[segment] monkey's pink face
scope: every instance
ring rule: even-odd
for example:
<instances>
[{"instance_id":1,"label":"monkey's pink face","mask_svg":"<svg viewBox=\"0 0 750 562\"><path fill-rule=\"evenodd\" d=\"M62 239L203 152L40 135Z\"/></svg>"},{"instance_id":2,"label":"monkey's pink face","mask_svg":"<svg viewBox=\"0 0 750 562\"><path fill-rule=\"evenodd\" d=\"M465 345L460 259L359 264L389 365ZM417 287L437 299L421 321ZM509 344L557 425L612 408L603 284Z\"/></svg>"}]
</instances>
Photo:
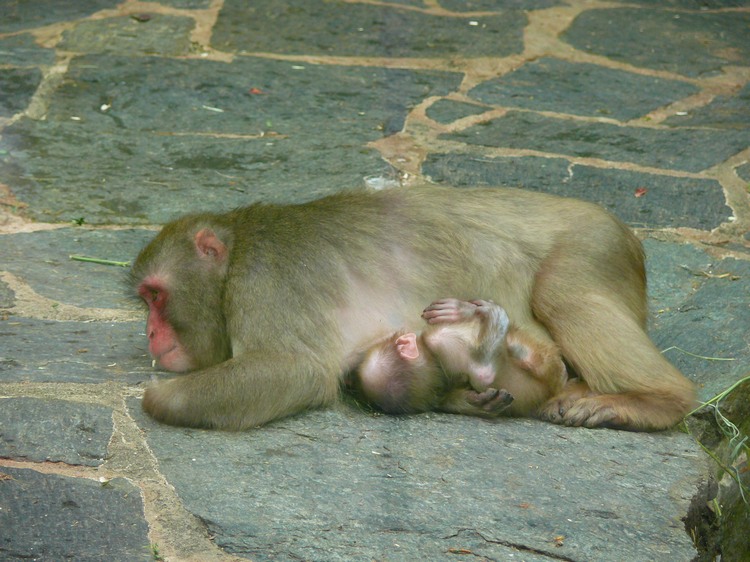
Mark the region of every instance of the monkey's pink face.
<instances>
[{"instance_id":1,"label":"monkey's pink face","mask_svg":"<svg viewBox=\"0 0 750 562\"><path fill-rule=\"evenodd\" d=\"M149 352L160 367L168 371L181 372L192 370L194 366L192 360L184 347L180 342L176 332L166 318L165 312L169 297L168 291L158 279L148 278L143 281L138 290L139 294L149 307L146 331L149 341Z\"/></svg>"}]
</instances>

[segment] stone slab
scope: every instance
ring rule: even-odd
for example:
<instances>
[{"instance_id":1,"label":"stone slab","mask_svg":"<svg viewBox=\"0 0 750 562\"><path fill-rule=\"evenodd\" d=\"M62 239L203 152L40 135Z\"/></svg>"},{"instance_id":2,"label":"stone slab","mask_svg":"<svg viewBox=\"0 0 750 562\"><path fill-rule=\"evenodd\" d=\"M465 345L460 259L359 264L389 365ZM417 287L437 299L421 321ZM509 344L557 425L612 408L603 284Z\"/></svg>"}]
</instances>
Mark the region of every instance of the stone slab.
<instances>
[{"instance_id":1,"label":"stone slab","mask_svg":"<svg viewBox=\"0 0 750 562\"><path fill-rule=\"evenodd\" d=\"M684 115L675 115L664 121L666 125L720 128L725 129L750 129L750 84L746 84L735 96L718 96L707 106L693 110Z\"/></svg>"},{"instance_id":2,"label":"stone slab","mask_svg":"<svg viewBox=\"0 0 750 562\"><path fill-rule=\"evenodd\" d=\"M426 115L431 119L440 123L447 124L466 117L483 113L491 109L491 108L473 104L444 99L439 99L426 110Z\"/></svg>"},{"instance_id":3,"label":"stone slab","mask_svg":"<svg viewBox=\"0 0 750 562\"><path fill-rule=\"evenodd\" d=\"M214 28L210 44L219 50L245 53L258 52L334 56L431 58L451 56L469 57L486 56L501 57L522 52L522 30L527 18L521 11L515 10L480 17L445 17L401 8L395 5L372 5L339 1L315 2L304 0L256 0L250 6L244 0L226 0Z\"/></svg>"},{"instance_id":4,"label":"stone slab","mask_svg":"<svg viewBox=\"0 0 750 562\"><path fill-rule=\"evenodd\" d=\"M122 230L94 230L83 227L71 227L56 230L3 235L3 251L0 255L0 270L15 274L40 295L58 302L83 307L141 310L140 303L134 300L135 294L128 285L128 268L71 260L70 255L77 255L121 262L132 262L141 248L157 234L155 230L126 229ZM87 214L77 218L87 220Z\"/></svg>"},{"instance_id":5,"label":"stone slab","mask_svg":"<svg viewBox=\"0 0 750 562\"><path fill-rule=\"evenodd\" d=\"M15 305L15 293L4 281L0 280L0 309L9 308Z\"/></svg>"},{"instance_id":6,"label":"stone slab","mask_svg":"<svg viewBox=\"0 0 750 562\"><path fill-rule=\"evenodd\" d=\"M437 560L464 549L480 557L503 560L532 553L530 559L599 560L692 559L695 551L681 521L701 476L702 454L690 436L675 432L652 434L567 428L530 420L501 420L495 423L475 418L435 414L406 417L373 415L343 404L337 409L307 413L245 433L227 433L171 428L144 418L135 401L131 405L165 474L187 508L205 522L216 543L228 552L258 560L364 560L368 559ZM222 470L216 471L216 458L222 459Z\"/></svg>"},{"instance_id":7,"label":"stone slab","mask_svg":"<svg viewBox=\"0 0 750 562\"><path fill-rule=\"evenodd\" d=\"M750 309L747 298L750 293L750 262L731 259L717 260L692 247L647 240L648 270L652 303L659 303L652 316L651 335L659 349L678 348L665 351L665 356L687 376L699 383L698 391L700 400L706 400L726 389L749 372L750 363Z\"/></svg>"},{"instance_id":8,"label":"stone slab","mask_svg":"<svg viewBox=\"0 0 750 562\"><path fill-rule=\"evenodd\" d=\"M544 111L612 118L625 121L643 116L653 110L698 92L698 88L688 83L646 76L586 63L573 63L549 57L545 57L525 64L512 72L501 77L481 83L470 90L469 96L481 102L495 106L523 108Z\"/></svg>"},{"instance_id":9,"label":"stone slab","mask_svg":"<svg viewBox=\"0 0 750 562\"><path fill-rule=\"evenodd\" d=\"M0 457L38 462L61 462L72 465L98 466L102 464L107 456L107 447L113 432L112 409L102 406L57 400L18 397L16 398L0 398ZM27 422L36 419L35 423Z\"/></svg>"},{"instance_id":10,"label":"stone slab","mask_svg":"<svg viewBox=\"0 0 750 562\"><path fill-rule=\"evenodd\" d=\"M529 112L510 111L503 117L471 127L461 132L444 134L440 138L483 146L531 149L554 154L565 154L617 162L630 162L644 166L698 172L720 163L743 150L750 144L750 130L710 130L697 128L672 129L637 127L625 127L612 124L584 122L575 120L549 117Z\"/></svg>"},{"instance_id":11,"label":"stone slab","mask_svg":"<svg viewBox=\"0 0 750 562\"><path fill-rule=\"evenodd\" d=\"M0 63L7 65L12 65L21 67L37 65L53 65L55 58L55 50L42 48L36 44L32 35L27 33L22 33L0 39Z\"/></svg>"},{"instance_id":12,"label":"stone slab","mask_svg":"<svg viewBox=\"0 0 750 562\"><path fill-rule=\"evenodd\" d=\"M138 383L149 379L152 373L151 360L148 354L144 315L144 321L111 323L105 322L64 322L29 319L10 316L0 319L0 382L55 382L100 383L109 381Z\"/></svg>"},{"instance_id":13,"label":"stone slab","mask_svg":"<svg viewBox=\"0 0 750 562\"><path fill-rule=\"evenodd\" d=\"M449 10L457 12L466 12L470 11L483 12L488 11L495 12L510 9L530 10L543 9L566 4L565 0L440 0L440 5Z\"/></svg>"},{"instance_id":14,"label":"stone slab","mask_svg":"<svg viewBox=\"0 0 750 562\"><path fill-rule=\"evenodd\" d=\"M194 26L194 19L185 17L156 14L148 14L148 18L135 18L126 16L81 22L72 29L64 33L59 48L70 51L89 53L107 52L119 55L128 54L136 54L185 55L191 51L190 34Z\"/></svg>"},{"instance_id":15,"label":"stone slab","mask_svg":"<svg viewBox=\"0 0 750 562\"><path fill-rule=\"evenodd\" d=\"M632 226L655 228L687 226L707 230L714 229L734 215L727 205L721 184L714 180L696 179L575 165L561 158L524 157L518 158L488 158L462 154L432 153L427 158L421 170L435 182L458 186L503 185L573 197L598 203Z\"/></svg>"},{"instance_id":16,"label":"stone slab","mask_svg":"<svg viewBox=\"0 0 750 562\"><path fill-rule=\"evenodd\" d=\"M213 0L160 0L159 4L176 8L181 9L210 9Z\"/></svg>"},{"instance_id":17,"label":"stone slab","mask_svg":"<svg viewBox=\"0 0 750 562\"><path fill-rule=\"evenodd\" d=\"M118 4L118 0L78 0L74 2L60 2L56 0L36 0L32 2L15 1L3 3L3 16L0 20L0 33L16 32L21 30L34 28L65 21L70 21L84 18L102 9L112 9Z\"/></svg>"},{"instance_id":18,"label":"stone slab","mask_svg":"<svg viewBox=\"0 0 750 562\"><path fill-rule=\"evenodd\" d=\"M397 5L408 6L412 6L420 8L426 8L425 0L395 0L388 3Z\"/></svg>"},{"instance_id":19,"label":"stone slab","mask_svg":"<svg viewBox=\"0 0 750 562\"><path fill-rule=\"evenodd\" d=\"M696 10L704 10L738 7L744 7L748 4L747 0L629 0L628 4L639 4L657 7L663 7Z\"/></svg>"},{"instance_id":20,"label":"stone slab","mask_svg":"<svg viewBox=\"0 0 750 562\"><path fill-rule=\"evenodd\" d=\"M0 467L0 557L4 560L60 560L129 562L154 560L152 553L139 490L126 480L120 478L109 481L106 485L96 481L41 474L31 470Z\"/></svg>"},{"instance_id":21,"label":"stone slab","mask_svg":"<svg viewBox=\"0 0 750 562\"><path fill-rule=\"evenodd\" d=\"M39 220L64 221L84 215L89 223L163 223L189 210L224 210L259 200L297 202L364 184L362 179L391 170L366 143L401 130L408 110L425 96L446 94L460 85L460 73L357 67L302 65L281 61L241 59L229 64L210 61L104 56L78 57L71 65L69 79L55 94L45 121L21 120L5 129L0 144L0 172L19 200L29 203L27 213ZM69 162L85 162L86 166L70 166Z\"/></svg>"},{"instance_id":22,"label":"stone slab","mask_svg":"<svg viewBox=\"0 0 750 562\"><path fill-rule=\"evenodd\" d=\"M10 117L26 109L41 80L42 76L41 71L35 68L22 68L18 69L11 68L7 69L0 69L0 113L0 117Z\"/></svg>"},{"instance_id":23,"label":"stone slab","mask_svg":"<svg viewBox=\"0 0 750 562\"><path fill-rule=\"evenodd\" d=\"M715 261L721 264L721 260L715 260L704 252L688 244L675 244L647 238L642 242L646 253L646 270L649 283L648 287L650 311L652 316L656 316L666 311L679 309L702 285L706 279L696 274L702 271L707 272L712 268Z\"/></svg>"},{"instance_id":24,"label":"stone slab","mask_svg":"<svg viewBox=\"0 0 750 562\"><path fill-rule=\"evenodd\" d=\"M750 23L750 14L742 12L702 12L674 11L666 7L662 9L625 7L586 11L579 15L562 35L562 39L582 51L604 56L614 61L652 69L669 71L692 77L717 74L724 65L744 65L750 57L750 44L747 40L747 30ZM679 3L688 8L698 7L705 11L706 5L702 2ZM716 1L714 5L723 7L728 4Z\"/></svg>"}]
</instances>

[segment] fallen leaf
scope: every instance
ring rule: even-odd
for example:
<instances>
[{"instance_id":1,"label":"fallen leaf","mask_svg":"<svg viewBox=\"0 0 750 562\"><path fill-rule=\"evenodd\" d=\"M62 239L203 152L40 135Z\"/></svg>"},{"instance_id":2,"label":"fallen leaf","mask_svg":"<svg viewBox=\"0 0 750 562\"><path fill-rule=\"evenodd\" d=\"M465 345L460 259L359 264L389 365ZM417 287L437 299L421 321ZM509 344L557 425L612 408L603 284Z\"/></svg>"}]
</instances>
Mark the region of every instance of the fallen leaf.
<instances>
[{"instance_id":1,"label":"fallen leaf","mask_svg":"<svg viewBox=\"0 0 750 562\"><path fill-rule=\"evenodd\" d=\"M640 187L636 189L634 194L636 198L639 198L643 196L647 193L648 189L644 187Z\"/></svg>"}]
</instances>

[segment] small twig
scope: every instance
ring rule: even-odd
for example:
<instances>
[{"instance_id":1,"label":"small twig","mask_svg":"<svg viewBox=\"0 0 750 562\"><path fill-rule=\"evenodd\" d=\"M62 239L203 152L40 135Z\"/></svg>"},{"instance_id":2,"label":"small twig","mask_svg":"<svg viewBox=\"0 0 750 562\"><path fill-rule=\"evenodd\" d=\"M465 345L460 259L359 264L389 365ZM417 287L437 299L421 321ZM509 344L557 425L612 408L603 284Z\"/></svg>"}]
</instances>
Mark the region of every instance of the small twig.
<instances>
[{"instance_id":1,"label":"small twig","mask_svg":"<svg viewBox=\"0 0 750 562\"><path fill-rule=\"evenodd\" d=\"M129 267L131 262L124 262L104 259L88 257L79 255L68 255L71 260L104 265L108 265L122 267Z\"/></svg>"}]
</instances>

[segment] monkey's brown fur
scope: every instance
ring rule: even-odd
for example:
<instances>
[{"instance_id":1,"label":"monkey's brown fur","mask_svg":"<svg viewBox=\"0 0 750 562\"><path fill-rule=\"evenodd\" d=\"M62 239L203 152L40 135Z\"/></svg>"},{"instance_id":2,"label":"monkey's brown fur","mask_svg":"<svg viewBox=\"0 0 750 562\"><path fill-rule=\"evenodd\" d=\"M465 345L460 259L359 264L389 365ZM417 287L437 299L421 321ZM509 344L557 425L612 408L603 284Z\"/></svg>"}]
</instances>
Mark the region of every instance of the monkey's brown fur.
<instances>
[{"instance_id":1,"label":"monkey's brown fur","mask_svg":"<svg viewBox=\"0 0 750 562\"><path fill-rule=\"evenodd\" d=\"M133 282L150 306L148 329L152 352L165 367L194 372L149 386L143 398L144 409L158 420L177 425L241 429L336 400L341 375L354 367L372 344L401 328L415 329L424 303L449 294L463 300L479 297L502 303L517 326L542 342L552 339L584 383L567 386L543 408L542 415L555 423L647 430L666 428L678 422L694 403L694 386L663 358L645 333L646 287L641 244L625 226L595 204L511 189L460 189L426 187L370 192L348 192L297 206L255 205L223 214L192 215L171 223L139 254L132 270Z\"/></svg>"}]
</instances>

